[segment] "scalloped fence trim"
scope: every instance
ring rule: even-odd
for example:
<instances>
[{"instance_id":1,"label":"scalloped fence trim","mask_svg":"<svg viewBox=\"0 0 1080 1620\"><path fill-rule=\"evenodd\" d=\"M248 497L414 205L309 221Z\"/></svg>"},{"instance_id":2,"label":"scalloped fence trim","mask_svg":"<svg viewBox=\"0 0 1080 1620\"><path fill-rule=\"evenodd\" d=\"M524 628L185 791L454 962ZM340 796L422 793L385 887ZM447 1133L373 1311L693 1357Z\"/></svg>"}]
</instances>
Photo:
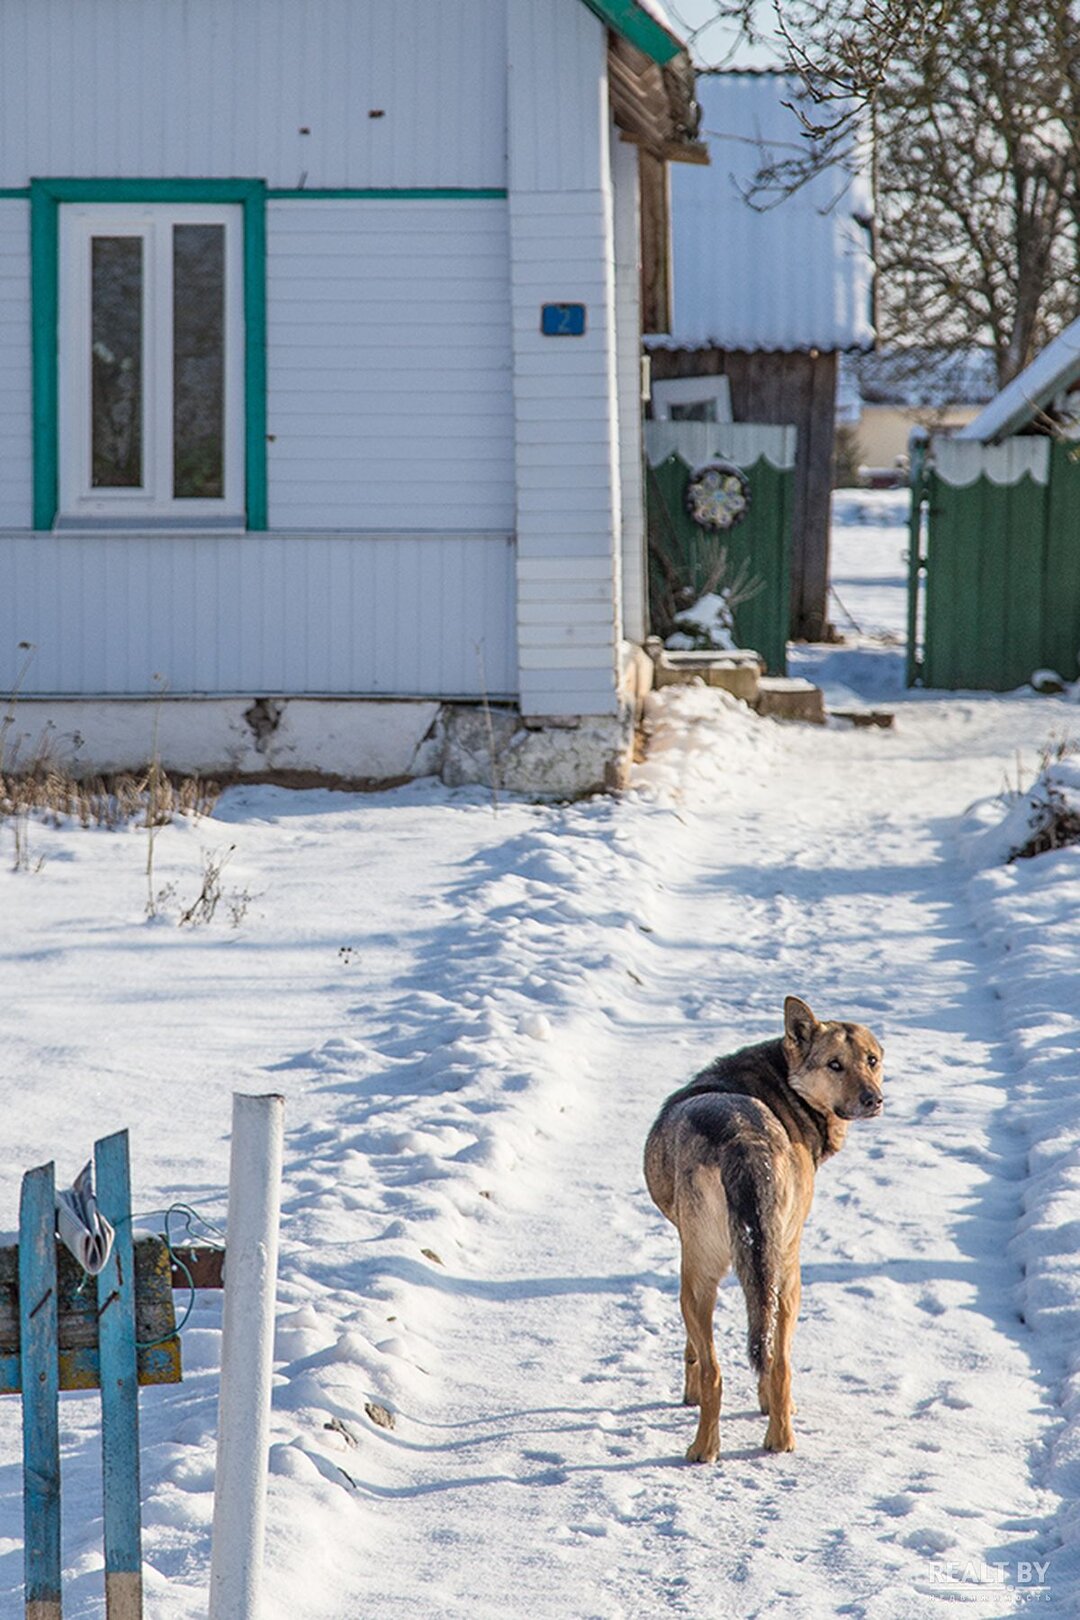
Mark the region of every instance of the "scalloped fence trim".
<instances>
[{"instance_id":1,"label":"scalloped fence trim","mask_svg":"<svg viewBox=\"0 0 1080 1620\"><path fill-rule=\"evenodd\" d=\"M997 486L1012 486L1028 475L1036 484L1045 485L1049 482L1051 440L1046 437L1012 438L997 446L955 439L936 438L932 441L930 468L942 481L953 487L967 487L983 477Z\"/></svg>"},{"instance_id":2,"label":"scalloped fence trim","mask_svg":"<svg viewBox=\"0 0 1080 1620\"><path fill-rule=\"evenodd\" d=\"M715 460L729 461L744 469L764 458L779 472L794 468L797 432L795 426L745 423L715 423L678 421L650 421L645 424L645 445L647 460L651 466L660 465L673 454L678 454L690 469Z\"/></svg>"}]
</instances>

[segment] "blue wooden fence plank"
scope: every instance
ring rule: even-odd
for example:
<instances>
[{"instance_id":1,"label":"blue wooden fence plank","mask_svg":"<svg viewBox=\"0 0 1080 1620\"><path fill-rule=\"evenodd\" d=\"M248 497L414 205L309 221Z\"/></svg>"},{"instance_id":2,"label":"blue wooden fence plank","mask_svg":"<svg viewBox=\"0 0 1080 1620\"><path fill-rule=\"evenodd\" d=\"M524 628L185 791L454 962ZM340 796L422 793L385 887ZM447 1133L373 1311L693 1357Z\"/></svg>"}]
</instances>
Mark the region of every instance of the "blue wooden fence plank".
<instances>
[{"instance_id":1,"label":"blue wooden fence plank","mask_svg":"<svg viewBox=\"0 0 1080 1620\"><path fill-rule=\"evenodd\" d=\"M24 1545L26 1613L30 1620L61 1620L60 1476L58 1404L57 1305L54 1166L50 1164L28 1172L23 1178L20 1208L19 1274L21 1371L24 1460Z\"/></svg>"},{"instance_id":2,"label":"blue wooden fence plank","mask_svg":"<svg viewBox=\"0 0 1080 1620\"><path fill-rule=\"evenodd\" d=\"M98 1323L101 1384L106 1608L108 1620L141 1620L142 1606L138 1401L133 1240L131 1221L128 1133L123 1131L95 1143L95 1187L99 1210L115 1226L114 1244L108 1261L98 1278L99 1319Z\"/></svg>"}]
</instances>

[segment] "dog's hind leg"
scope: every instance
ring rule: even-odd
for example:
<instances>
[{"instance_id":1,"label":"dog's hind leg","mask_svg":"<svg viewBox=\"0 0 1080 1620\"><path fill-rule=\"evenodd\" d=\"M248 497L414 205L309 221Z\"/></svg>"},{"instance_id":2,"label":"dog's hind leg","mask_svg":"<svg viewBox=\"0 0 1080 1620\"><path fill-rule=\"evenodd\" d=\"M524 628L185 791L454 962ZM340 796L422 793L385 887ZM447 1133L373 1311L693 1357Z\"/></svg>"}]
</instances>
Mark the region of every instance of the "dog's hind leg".
<instances>
[{"instance_id":1,"label":"dog's hind leg","mask_svg":"<svg viewBox=\"0 0 1080 1620\"><path fill-rule=\"evenodd\" d=\"M776 1337L772 1365L767 1377L767 1390L769 1422L764 1442L765 1448L775 1452L787 1452L796 1449L791 1419L794 1408L791 1398L791 1347L801 1299L801 1279L797 1246L793 1257L789 1257L780 1289Z\"/></svg>"},{"instance_id":2,"label":"dog's hind leg","mask_svg":"<svg viewBox=\"0 0 1080 1620\"><path fill-rule=\"evenodd\" d=\"M770 1375L766 1373L759 1378L758 1387L758 1395L760 1411L764 1415L768 1415L770 1411L770 1399L769 1395ZM796 1415L798 1411L798 1405L792 1400L790 1404L791 1415Z\"/></svg>"},{"instance_id":3,"label":"dog's hind leg","mask_svg":"<svg viewBox=\"0 0 1080 1620\"><path fill-rule=\"evenodd\" d=\"M713 1338L713 1315L717 1297L718 1279L689 1265L684 1253L680 1292L680 1303L688 1337L688 1350L695 1358L697 1392L699 1397L700 1411L697 1433L686 1454L687 1461L712 1463L719 1456L719 1419L722 1396L722 1379Z\"/></svg>"},{"instance_id":4,"label":"dog's hind leg","mask_svg":"<svg viewBox=\"0 0 1080 1620\"><path fill-rule=\"evenodd\" d=\"M687 1336L684 1354L684 1390L682 1400L683 1404L689 1406L700 1406L700 1392L699 1363L691 1339Z\"/></svg>"}]
</instances>

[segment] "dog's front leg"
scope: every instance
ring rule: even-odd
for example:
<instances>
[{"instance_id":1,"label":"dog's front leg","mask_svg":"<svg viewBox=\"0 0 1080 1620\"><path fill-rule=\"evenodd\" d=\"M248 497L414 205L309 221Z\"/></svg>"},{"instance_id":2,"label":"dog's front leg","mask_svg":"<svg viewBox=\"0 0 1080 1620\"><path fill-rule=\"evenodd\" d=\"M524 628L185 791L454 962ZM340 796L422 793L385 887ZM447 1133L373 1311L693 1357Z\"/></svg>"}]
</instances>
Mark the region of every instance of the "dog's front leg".
<instances>
[{"instance_id":1,"label":"dog's front leg","mask_svg":"<svg viewBox=\"0 0 1080 1620\"><path fill-rule=\"evenodd\" d=\"M722 1380L714 1343L712 1323L717 1294L717 1281L690 1272L684 1263L681 1280L680 1303L687 1332L688 1348L695 1358L696 1382L700 1406L698 1431L686 1454L688 1462L715 1462L719 1454L719 1419L722 1397ZM690 1386L688 1358L688 1391Z\"/></svg>"},{"instance_id":2,"label":"dog's front leg","mask_svg":"<svg viewBox=\"0 0 1080 1620\"><path fill-rule=\"evenodd\" d=\"M787 1452L796 1449L791 1419L794 1410L791 1398L791 1349L801 1296L801 1279L797 1252L789 1266L780 1289L777 1327L772 1365L767 1380L767 1391L769 1422L764 1442L765 1448L775 1452Z\"/></svg>"}]
</instances>

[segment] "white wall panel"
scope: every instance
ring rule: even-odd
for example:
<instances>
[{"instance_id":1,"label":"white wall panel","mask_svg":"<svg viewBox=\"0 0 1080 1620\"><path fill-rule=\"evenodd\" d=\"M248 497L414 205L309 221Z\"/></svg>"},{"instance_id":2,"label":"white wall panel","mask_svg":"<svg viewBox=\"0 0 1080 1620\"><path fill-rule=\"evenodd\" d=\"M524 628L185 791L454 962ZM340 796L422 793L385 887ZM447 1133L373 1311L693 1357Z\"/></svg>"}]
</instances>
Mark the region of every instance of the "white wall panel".
<instances>
[{"instance_id":1,"label":"white wall panel","mask_svg":"<svg viewBox=\"0 0 1080 1620\"><path fill-rule=\"evenodd\" d=\"M32 520L32 467L31 444L32 408L31 379L31 324L28 202L20 200L0 200L0 526L29 527Z\"/></svg>"},{"instance_id":2,"label":"white wall panel","mask_svg":"<svg viewBox=\"0 0 1080 1620\"><path fill-rule=\"evenodd\" d=\"M612 155L615 264L617 400L620 480L622 635L641 643L648 632L646 521L643 467L643 407L641 397L641 328L640 193L637 148L612 136Z\"/></svg>"},{"instance_id":3,"label":"white wall panel","mask_svg":"<svg viewBox=\"0 0 1080 1620\"><path fill-rule=\"evenodd\" d=\"M270 203L268 214L269 513L273 527L511 529L514 522L513 445L507 208L505 201L288 201Z\"/></svg>"},{"instance_id":4,"label":"white wall panel","mask_svg":"<svg viewBox=\"0 0 1080 1620\"><path fill-rule=\"evenodd\" d=\"M501 186L505 184L505 0L176 0L4 0L0 7L0 59L4 66L4 95L0 100L0 186L24 186L31 176L262 177L276 187Z\"/></svg>"},{"instance_id":5,"label":"white wall panel","mask_svg":"<svg viewBox=\"0 0 1080 1620\"><path fill-rule=\"evenodd\" d=\"M513 543L507 534L379 535L289 534L126 536L61 533L48 535L0 535L0 689L10 690L22 656L14 649L24 639L36 650L23 690L29 695L135 695L152 693L160 676L173 694L511 696L516 692Z\"/></svg>"},{"instance_id":6,"label":"white wall panel","mask_svg":"<svg viewBox=\"0 0 1080 1620\"><path fill-rule=\"evenodd\" d=\"M606 86L606 33L598 21L578 0L509 0L508 45L510 76L509 149L518 561L518 635L521 707L524 714L611 713L616 707L617 620L619 613L619 492L615 360L614 248ZM540 331L540 308L544 302L581 302L587 309L586 333L578 338L546 338ZM606 594L598 612L578 612L578 585L601 583Z\"/></svg>"},{"instance_id":7,"label":"white wall panel","mask_svg":"<svg viewBox=\"0 0 1080 1620\"><path fill-rule=\"evenodd\" d=\"M604 184L605 153L597 133L607 119L606 30L579 0L506 0L509 11L511 87L508 121L511 184L515 189L554 193L595 192Z\"/></svg>"}]
</instances>

